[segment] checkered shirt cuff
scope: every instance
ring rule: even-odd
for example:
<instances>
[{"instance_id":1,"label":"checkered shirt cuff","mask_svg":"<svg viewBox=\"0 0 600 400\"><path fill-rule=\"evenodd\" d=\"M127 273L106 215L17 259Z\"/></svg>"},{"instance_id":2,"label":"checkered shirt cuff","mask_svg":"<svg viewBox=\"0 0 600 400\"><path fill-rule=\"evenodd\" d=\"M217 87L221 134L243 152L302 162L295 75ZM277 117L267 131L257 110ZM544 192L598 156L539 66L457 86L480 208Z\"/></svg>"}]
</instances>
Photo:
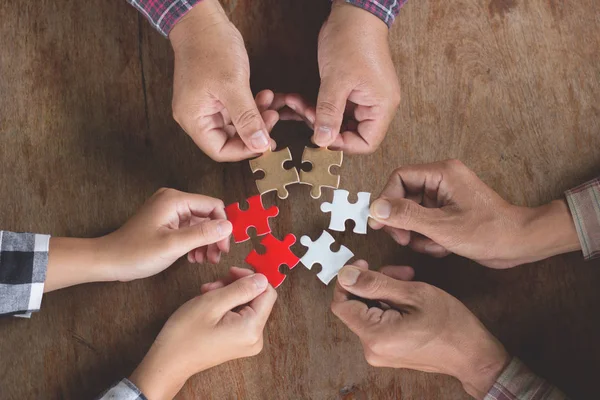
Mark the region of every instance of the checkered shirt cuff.
<instances>
[{"instance_id":1,"label":"checkered shirt cuff","mask_svg":"<svg viewBox=\"0 0 600 400\"><path fill-rule=\"evenodd\" d=\"M167 37L174 26L186 13L192 9L194 5L202 0L126 0L133 6L144 15L154 28L158 30L163 36Z\"/></svg>"},{"instance_id":2,"label":"checkered shirt cuff","mask_svg":"<svg viewBox=\"0 0 600 400\"><path fill-rule=\"evenodd\" d=\"M599 177L565 192L566 197L575 225L581 245L584 258L587 260L600 256L600 177Z\"/></svg>"},{"instance_id":3,"label":"checkered shirt cuff","mask_svg":"<svg viewBox=\"0 0 600 400\"><path fill-rule=\"evenodd\" d=\"M48 260L49 240L51 236L27 233L16 233L5 231L0 231L0 315L12 315L29 318L31 313L40 309L43 293Z\"/></svg>"},{"instance_id":4,"label":"checkered shirt cuff","mask_svg":"<svg viewBox=\"0 0 600 400\"><path fill-rule=\"evenodd\" d=\"M561 391L536 375L530 370L517 358L513 358L510 363L504 370L493 386L483 400L569 400Z\"/></svg>"},{"instance_id":5,"label":"checkered shirt cuff","mask_svg":"<svg viewBox=\"0 0 600 400\"><path fill-rule=\"evenodd\" d=\"M407 0L344 0L348 3L364 9L378 17L385 22L388 27L391 27L401 8Z\"/></svg>"},{"instance_id":6,"label":"checkered shirt cuff","mask_svg":"<svg viewBox=\"0 0 600 400\"><path fill-rule=\"evenodd\" d=\"M130 381L125 378L114 385L98 398L98 400L147 400L143 393Z\"/></svg>"}]
</instances>

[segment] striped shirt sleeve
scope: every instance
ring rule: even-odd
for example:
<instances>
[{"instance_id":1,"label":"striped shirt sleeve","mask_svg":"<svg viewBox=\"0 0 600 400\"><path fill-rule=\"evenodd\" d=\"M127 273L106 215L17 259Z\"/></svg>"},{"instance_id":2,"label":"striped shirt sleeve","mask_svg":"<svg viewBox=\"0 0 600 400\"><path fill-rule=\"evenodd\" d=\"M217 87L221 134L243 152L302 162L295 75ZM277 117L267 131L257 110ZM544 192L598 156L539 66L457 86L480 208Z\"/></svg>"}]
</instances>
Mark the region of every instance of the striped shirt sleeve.
<instances>
[{"instance_id":1,"label":"striped shirt sleeve","mask_svg":"<svg viewBox=\"0 0 600 400\"><path fill-rule=\"evenodd\" d=\"M201 0L127 0L127 2L133 6L150 22L152 26L160 32L163 36L167 37L177 22Z\"/></svg>"},{"instance_id":2,"label":"striped shirt sleeve","mask_svg":"<svg viewBox=\"0 0 600 400\"><path fill-rule=\"evenodd\" d=\"M361 8L373 14L385 22L388 27L391 27L401 8L407 0L345 0L346 2Z\"/></svg>"},{"instance_id":3,"label":"striped shirt sleeve","mask_svg":"<svg viewBox=\"0 0 600 400\"><path fill-rule=\"evenodd\" d=\"M0 231L0 315L12 315L24 317L30 317L32 312L39 311L43 294L47 267L50 236L27 233L17 233L5 231Z\"/></svg>"},{"instance_id":4,"label":"striped shirt sleeve","mask_svg":"<svg viewBox=\"0 0 600 400\"><path fill-rule=\"evenodd\" d=\"M600 256L600 176L575 188L566 191L565 194L575 225L581 245L584 258L589 260Z\"/></svg>"},{"instance_id":5,"label":"striped shirt sleeve","mask_svg":"<svg viewBox=\"0 0 600 400\"><path fill-rule=\"evenodd\" d=\"M111 387L103 394L96 400L147 400L143 393L138 389L134 383L125 378Z\"/></svg>"},{"instance_id":6,"label":"striped shirt sleeve","mask_svg":"<svg viewBox=\"0 0 600 400\"><path fill-rule=\"evenodd\" d=\"M537 376L522 363L517 358L513 358L483 400L568 400L566 395L543 379Z\"/></svg>"}]
</instances>

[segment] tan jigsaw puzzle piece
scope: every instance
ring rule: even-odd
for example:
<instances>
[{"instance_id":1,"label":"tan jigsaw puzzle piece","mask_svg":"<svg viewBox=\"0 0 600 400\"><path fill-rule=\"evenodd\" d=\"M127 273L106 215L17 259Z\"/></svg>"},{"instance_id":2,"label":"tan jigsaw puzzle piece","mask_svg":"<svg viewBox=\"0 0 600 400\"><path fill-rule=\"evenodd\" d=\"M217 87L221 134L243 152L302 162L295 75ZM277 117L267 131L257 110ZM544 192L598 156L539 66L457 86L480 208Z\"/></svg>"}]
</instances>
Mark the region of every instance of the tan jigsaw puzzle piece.
<instances>
[{"instance_id":1,"label":"tan jigsaw puzzle piece","mask_svg":"<svg viewBox=\"0 0 600 400\"><path fill-rule=\"evenodd\" d=\"M288 197L289 193L285 186L299 182L298 172L295 168L285 169L283 165L286 161L293 160L289 148L286 148L280 151L274 152L269 150L259 157L249 161L252 172L263 171L265 175L264 179L256 180L257 187L261 195L270 191L276 190L279 198L284 199Z\"/></svg>"},{"instance_id":2,"label":"tan jigsaw puzzle piece","mask_svg":"<svg viewBox=\"0 0 600 400\"><path fill-rule=\"evenodd\" d=\"M326 148L313 148L305 147L302 157L302 162L308 162L312 164L312 171L300 171L300 183L312 185L311 197L315 199L321 197L321 187L339 188L340 176L331 173L330 168L333 166L341 167L343 159L343 151L333 151Z\"/></svg>"}]
</instances>

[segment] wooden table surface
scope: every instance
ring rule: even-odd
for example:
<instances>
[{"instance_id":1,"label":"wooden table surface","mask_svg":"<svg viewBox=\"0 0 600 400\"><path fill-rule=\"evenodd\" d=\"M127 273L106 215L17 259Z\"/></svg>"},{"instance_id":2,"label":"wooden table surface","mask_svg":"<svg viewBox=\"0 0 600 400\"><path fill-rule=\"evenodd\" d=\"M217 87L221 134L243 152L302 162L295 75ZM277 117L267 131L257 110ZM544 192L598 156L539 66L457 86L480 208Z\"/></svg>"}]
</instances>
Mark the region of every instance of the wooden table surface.
<instances>
[{"instance_id":1,"label":"wooden table surface","mask_svg":"<svg viewBox=\"0 0 600 400\"><path fill-rule=\"evenodd\" d=\"M221 197L229 204L257 193L247 162L217 165L201 153L171 118L170 104L172 91L172 53L169 43L123 1L0 1L0 228L85 237L99 236L117 228L158 188L164 186ZM381 148L371 156L345 156L341 185L348 190L378 192L395 166L459 157L504 197L517 204L538 205L560 196L563 191L600 173L600 1L563 2L556 0L411 0L404 8L391 31L391 47L403 94L402 104ZM190 265L184 260L158 276L137 282L84 285L45 295L41 312L29 320L7 318L0 322L0 399L89 399L133 370L172 311L197 293L201 284L224 273L229 265L241 265L253 243L237 244L220 265ZM583 262L580 254L571 254L506 271L492 271L454 255L440 262L397 247L384 233L371 231L368 235L340 234L335 237L375 267L387 264L414 264L418 279L435 284L461 299L511 351L575 398L594 398L600 361L600 262ZM328 311L333 287L324 287L311 272L299 265L279 290L279 299L266 329L264 352L252 359L230 362L192 378L178 396L182 399L468 399L456 379L406 370L376 369L366 365L358 340ZM251 59L253 90L299 91L314 101L317 92L316 35L328 11L327 0L230 0L223 3L246 40ZM280 237L287 233L317 235L327 224L307 186L295 185L285 202L266 194L265 203L281 207L273 232ZM297 159L311 132L297 123L280 123L274 132L282 145L290 144Z\"/></svg>"}]
</instances>

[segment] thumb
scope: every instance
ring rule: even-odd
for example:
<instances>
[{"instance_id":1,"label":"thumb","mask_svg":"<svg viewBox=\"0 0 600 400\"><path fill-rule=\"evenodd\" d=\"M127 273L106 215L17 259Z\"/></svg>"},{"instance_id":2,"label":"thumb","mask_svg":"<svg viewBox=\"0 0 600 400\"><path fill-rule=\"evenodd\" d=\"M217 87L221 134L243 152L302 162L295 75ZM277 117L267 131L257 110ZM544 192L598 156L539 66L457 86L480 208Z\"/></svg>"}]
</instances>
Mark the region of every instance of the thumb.
<instances>
[{"instance_id":1,"label":"thumb","mask_svg":"<svg viewBox=\"0 0 600 400\"><path fill-rule=\"evenodd\" d=\"M249 89L228 94L222 101L231 117L232 122L238 134L247 147L251 150L260 153L264 152L270 147L270 138L267 131L266 126L257 107L251 92Z\"/></svg>"},{"instance_id":2,"label":"thumb","mask_svg":"<svg viewBox=\"0 0 600 400\"><path fill-rule=\"evenodd\" d=\"M212 296L211 301L215 314L220 316L237 307L248 303L255 299L267 289L268 285L268 280L263 274L253 274L237 280L229 285L206 294L205 296Z\"/></svg>"},{"instance_id":3,"label":"thumb","mask_svg":"<svg viewBox=\"0 0 600 400\"><path fill-rule=\"evenodd\" d=\"M439 231L440 223L445 218L445 213L439 208L426 208L414 201L402 198L392 200L390 199L378 198L370 205L370 217L383 224L394 228L417 232L436 240L431 235L435 229Z\"/></svg>"},{"instance_id":4,"label":"thumb","mask_svg":"<svg viewBox=\"0 0 600 400\"><path fill-rule=\"evenodd\" d=\"M314 125L314 143L321 147L325 147L334 142L338 135L342 123L347 100L352 90L352 87L340 85L339 80L328 78L323 78L321 84L317 100L316 111L316 117Z\"/></svg>"},{"instance_id":5,"label":"thumb","mask_svg":"<svg viewBox=\"0 0 600 400\"><path fill-rule=\"evenodd\" d=\"M194 249L218 242L219 241L228 237L232 231L232 223L226 220L207 220L198 224L180 229L174 232L178 239L177 242L180 247L180 253L184 254Z\"/></svg>"},{"instance_id":6,"label":"thumb","mask_svg":"<svg viewBox=\"0 0 600 400\"><path fill-rule=\"evenodd\" d=\"M382 301L390 305L398 307L415 304L413 297L413 282L407 282L394 279L379 272L360 269L354 266L349 265L342 268L338 275L338 282L346 291L357 296L365 299Z\"/></svg>"}]
</instances>

